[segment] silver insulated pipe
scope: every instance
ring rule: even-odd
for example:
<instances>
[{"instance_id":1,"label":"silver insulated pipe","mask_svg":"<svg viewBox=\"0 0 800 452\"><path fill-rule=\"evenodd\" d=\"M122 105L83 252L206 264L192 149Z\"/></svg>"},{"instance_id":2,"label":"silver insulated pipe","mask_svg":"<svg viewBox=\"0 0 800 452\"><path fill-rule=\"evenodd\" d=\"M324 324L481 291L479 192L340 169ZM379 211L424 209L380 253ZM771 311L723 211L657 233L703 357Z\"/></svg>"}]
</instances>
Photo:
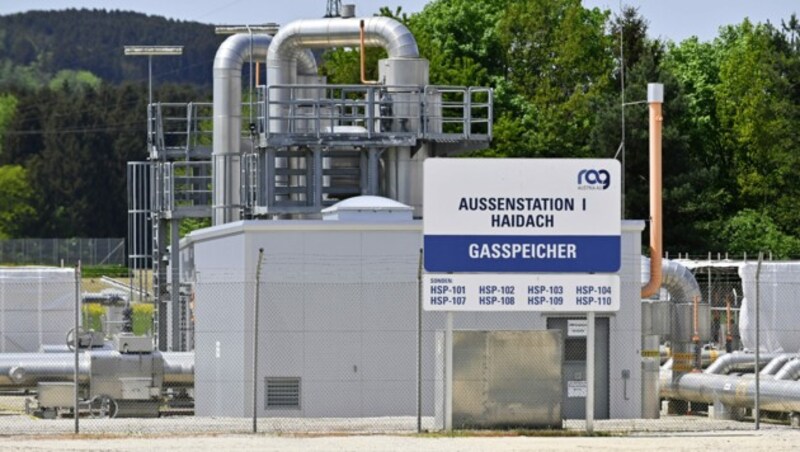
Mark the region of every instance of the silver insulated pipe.
<instances>
[{"instance_id":1,"label":"silver insulated pipe","mask_svg":"<svg viewBox=\"0 0 800 452\"><path fill-rule=\"evenodd\" d=\"M643 337L643 343L649 341L659 343L658 334L669 334L672 344L672 353L675 358L671 358L665 366L671 368L677 362L675 375L679 375L698 363L687 362L687 356L697 356L692 353L697 351L696 346L692 342L695 324L705 326L708 322L693 318L694 312L686 307L693 307L690 303L697 297L702 300L700 288L693 274L684 266L674 261L662 259L661 276L661 286L669 293L671 301L669 316L668 331L652 331L647 335ZM660 413L659 384L660 370L656 360L644 358L642 364L643 386L642 384L643 418L658 418ZM643 282L650 281L650 259L642 256L641 265L641 277ZM707 336L708 326L698 333ZM700 366L703 362L703 351L700 349ZM716 356L716 352L708 351L709 361L712 354ZM702 312L708 314L710 310L706 309ZM707 302L704 307L709 308Z\"/></svg>"},{"instance_id":2,"label":"silver insulated pipe","mask_svg":"<svg viewBox=\"0 0 800 452\"><path fill-rule=\"evenodd\" d=\"M240 172L242 139L242 85L241 81L243 65L248 61L261 62L267 58L267 51L273 38L264 34L237 34L229 37L221 44L216 54L213 67L213 168L214 176L213 225L240 220L241 192ZM316 63L309 51L296 58L304 73L316 73Z\"/></svg>"},{"instance_id":3,"label":"silver insulated pipe","mask_svg":"<svg viewBox=\"0 0 800 452\"><path fill-rule=\"evenodd\" d=\"M74 355L70 353L14 353L12 354L0 354L0 388L35 388L39 381L50 382L74 382ZM82 384L88 382L90 371L90 356L86 353L80 353L78 370L79 380Z\"/></svg>"},{"instance_id":4,"label":"silver insulated pipe","mask_svg":"<svg viewBox=\"0 0 800 452\"><path fill-rule=\"evenodd\" d=\"M750 376L732 376L704 373L685 373L673 379L672 371L664 371L661 376L660 385L661 396L666 398L706 403L715 405L722 404L732 407L743 407L752 408L755 404L755 379ZM759 387L760 405L761 410L784 412L800 412L800 382L784 380L761 379Z\"/></svg>"},{"instance_id":5,"label":"silver insulated pipe","mask_svg":"<svg viewBox=\"0 0 800 452\"><path fill-rule=\"evenodd\" d=\"M382 47L387 51L389 58L419 58L419 53L415 38L403 24L393 19L385 17L347 18L338 18L295 21L281 28L274 38L267 55L267 73L268 85L295 85L296 74L309 75L301 66L305 58L304 50L312 48L357 47L360 43L361 23L364 23L365 46ZM271 133L281 133L285 131L288 121L284 119L284 106L272 104L269 111ZM270 101L281 103L290 100L290 93L284 89L270 90Z\"/></svg>"},{"instance_id":6,"label":"silver insulated pipe","mask_svg":"<svg viewBox=\"0 0 800 452\"><path fill-rule=\"evenodd\" d=\"M213 67L213 147L212 152L214 180L213 185L214 199L212 208L213 212L212 218L215 225L238 220L241 203L240 182L241 149L242 73L243 64L251 59L255 61L264 60L271 40L270 35L258 34L237 34L229 37L221 44L216 54Z\"/></svg>"},{"instance_id":7,"label":"silver insulated pipe","mask_svg":"<svg viewBox=\"0 0 800 452\"><path fill-rule=\"evenodd\" d=\"M694 297L701 297L701 290L694 276L688 268L675 261L662 259L662 286L670 295L671 299L675 302L690 302L694 300ZM643 281L649 280L650 266L650 259L643 256L641 260L641 277Z\"/></svg>"},{"instance_id":8,"label":"silver insulated pipe","mask_svg":"<svg viewBox=\"0 0 800 452\"><path fill-rule=\"evenodd\" d=\"M74 355L70 353L18 353L14 354L0 354L0 388L29 389L35 388L39 382L72 382L74 378ZM88 383L92 373L92 359L103 359L107 362L124 361L161 360L163 365L163 382L165 387L183 387L192 386L194 381L194 352L156 352L141 355L135 354L123 354L116 351L104 350L102 351L86 351L79 354L78 374L80 383Z\"/></svg>"},{"instance_id":9,"label":"silver insulated pipe","mask_svg":"<svg viewBox=\"0 0 800 452\"><path fill-rule=\"evenodd\" d=\"M722 356L705 369L704 373L711 374L726 375L735 371L744 371L755 367L755 356L750 353L737 352L726 354ZM776 354L762 354L759 358L759 367L769 363L774 359L780 356Z\"/></svg>"}]
</instances>

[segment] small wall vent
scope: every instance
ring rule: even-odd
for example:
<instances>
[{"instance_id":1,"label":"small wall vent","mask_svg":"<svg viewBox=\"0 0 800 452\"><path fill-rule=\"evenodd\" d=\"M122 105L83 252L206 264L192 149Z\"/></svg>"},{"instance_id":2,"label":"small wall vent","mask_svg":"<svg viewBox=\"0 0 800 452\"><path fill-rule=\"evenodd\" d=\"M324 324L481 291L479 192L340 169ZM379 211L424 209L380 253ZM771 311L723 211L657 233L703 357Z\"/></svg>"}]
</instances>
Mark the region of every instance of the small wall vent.
<instances>
[{"instance_id":1,"label":"small wall vent","mask_svg":"<svg viewBox=\"0 0 800 452\"><path fill-rule=\"evenodd\" d=\"M265 377L265 409L300 409L300 377Z\"/></svg>"}]
</instances>

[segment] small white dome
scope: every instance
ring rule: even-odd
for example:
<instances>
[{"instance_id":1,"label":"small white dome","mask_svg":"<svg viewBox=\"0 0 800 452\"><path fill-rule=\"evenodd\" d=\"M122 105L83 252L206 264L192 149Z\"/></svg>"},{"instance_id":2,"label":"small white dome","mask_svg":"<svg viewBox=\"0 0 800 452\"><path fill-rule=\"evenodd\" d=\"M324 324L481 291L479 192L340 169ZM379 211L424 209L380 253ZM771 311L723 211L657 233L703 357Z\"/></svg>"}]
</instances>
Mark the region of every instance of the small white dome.
<instances>
[{"instance_id":1,"label":"small white dome","mask_svg":"<svg viewBox=\"0 0 800 452\"><path fill-rule=\"evenodd\" d=\"M413 219L413 208L392 199L376 196L356 196L358 197L349 198L322 210L323 220L329 220L369 222L388 222L409 221Z\"/></svg>"}]
</instances>

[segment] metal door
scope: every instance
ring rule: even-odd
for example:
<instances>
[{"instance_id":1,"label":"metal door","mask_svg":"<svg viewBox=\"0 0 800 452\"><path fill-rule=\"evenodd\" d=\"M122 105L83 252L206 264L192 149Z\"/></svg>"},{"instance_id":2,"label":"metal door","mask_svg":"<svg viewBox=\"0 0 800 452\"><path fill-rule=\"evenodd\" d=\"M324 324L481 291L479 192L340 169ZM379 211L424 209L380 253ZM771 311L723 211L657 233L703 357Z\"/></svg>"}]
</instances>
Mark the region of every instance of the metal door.
<instances>
[{"instance_id":1,"label":"metal door","mask_svg":"<svg viewBox=\"0 0 800 452\"><path fill-rule=\"evenodd\" d=\"M586 391L586 317L574 318L547 318L547 328L561 331L564 342L563 346L564 360L563 358L562 387L563 394L562 413L565 419L585 419ZM608 318L599 318L595 319L595 419L609 419L609 323Z\"/></svg>"}]
</instances>

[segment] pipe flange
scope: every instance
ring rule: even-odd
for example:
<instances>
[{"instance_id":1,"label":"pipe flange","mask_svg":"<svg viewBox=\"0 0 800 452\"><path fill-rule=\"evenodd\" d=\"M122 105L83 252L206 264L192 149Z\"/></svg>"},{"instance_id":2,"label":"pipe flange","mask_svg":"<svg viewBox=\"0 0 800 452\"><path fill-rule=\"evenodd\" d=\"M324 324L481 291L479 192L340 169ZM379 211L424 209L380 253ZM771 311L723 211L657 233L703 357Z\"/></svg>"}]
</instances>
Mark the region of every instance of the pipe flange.
<instances>
[{"instance_id":1,"label":"pipe flange","mask_svg":"<svg viewBox=\"0 0 800 452\"><path fill-rule=\"evenodd\" d=\"M24 368L20 366L15 366L9 370L8 374L11 380L18 384L23 382L26 378L27 374Z\"/></svg>"}]
</instances>

